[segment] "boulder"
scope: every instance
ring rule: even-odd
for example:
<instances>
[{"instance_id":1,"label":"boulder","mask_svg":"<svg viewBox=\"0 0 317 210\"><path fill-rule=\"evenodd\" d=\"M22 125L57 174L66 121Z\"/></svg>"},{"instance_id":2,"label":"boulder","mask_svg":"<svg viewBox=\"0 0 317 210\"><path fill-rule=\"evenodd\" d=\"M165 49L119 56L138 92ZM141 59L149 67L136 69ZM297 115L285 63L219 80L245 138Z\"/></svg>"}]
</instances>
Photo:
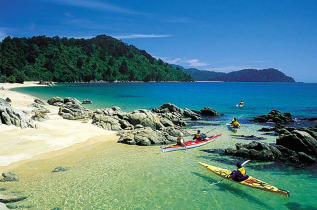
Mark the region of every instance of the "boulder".
<instances>
[{"instance_id":1,"label":"boulder","mask_svg":"<svg viewBox=\"0 0 317 210\"><path fill-rule=\"evenodd\" d=\"M180 108L173 104L169 103L166 103L157 108L152 109L153 112L160 113L179 113L179 115L183 116L184 114L184 110Z\"/></svg>"},{"instance_id":2,"label":"boulder","mask_svg":"<svg viewBox=\"0 0 317 210\"><path fill-rule=\"evenodd\" d=\"M10 126L10 125L14 125L18 127L25 128L29 127L30 128L36 128L36 126L33 122L31 118L29 118L29 116L22 111L11 107L11 106L9 103L2 99L1 101L0 99L0 122Z\"/></svg>"},{"instance_id":3,"label":"boulder","mask_svg":"<svg viewBox=\"0 0 317 210\"><path fill-rule=\"evenodd\" d=\"M101 114L97 114L95 113L92 118L92 124L97 125L97 126L102 128L106 130L111 130L118 131L122 129L121 124L118 119L113 118L113 117Z\"/></svg>"},{"instance_id":4,"label":"boulder","mask_svg":"<svg viewBox=\"0 0 317 210\"><path fill-rule=\"evenodd\" d=\"M50 99L46 102L50 105L57 106L62 106L64 103L64 99L63 99L59 97L54 97Z\"/></svg>"},{"instance_id":5,"label":"boulder","mask_svg":"<svg viewBox=\"0 0 317 210\"><path fill-rule=\"evenodd\" d=\"M118 142L127 144L145 146L155 145L171 143L176 142L176 138L174 136L174 138L161 131L155 130L154 130L150 127L144 127L146 128L142 128L126 133L122 134Z\"/></svg>"},{"instance_id":6,"label":"boulder","mask_svg":"<svg viewBox=\"0 0 317 210\"><path fill-rule=\"evenodd\" d=\"M66 103L64 105L60 106L58 114L62 116L65 119L71 120L75 120L89 118L92 114L92 112L88 109L82 106L81 105L81 101L80 103L77 99L65 98L66 99L65 101Z\"/></svg>"},{"instance_id":7,"label":"boulder","mask_svg":"<svg viewBox=\"0 0 317 210\"><path fill-rule=\"evenodd\" d=\"M92 101L87 99L85 99L85 101L84 99L82 103L85 104L92 104Z\"/></svg>"},{"instance_id":8,"label":"boulder","mask_svg":"<svg viewBox=\"0 0 317 210\"><path fill-rule=\"evenodd\" d=\"M12 101L8 96L5 100L9 103L13 102Z\"/></svg>"},{"instance_id":9,"label":"boulder","mask_svg":"<svg viewBox=\"0 0 317 210\"><path fill-rule=\"evenodd\" d=\"M10 182L15 181L19 181L19 179L17 175L11 172L4 172L3 174L2 172L2 177L3 177L0 181L1 182L8 182L8 181Z\"/></svg>"},{"instance_id":10,"label":"boulder","mask_svg":"<svg viewBox=\"0 0 317 210\"><path fill-rule=\"evenodd\" d=\"M0 202L3 203L9 203L16 202L26 199L27 197L22 195L19 193L15 192L11 192L11 193L0 194Z\"/></svg>"},{"instance_id":11,"label":"boulder","mask_svg":"<svg viewBox=\"0 0 317 210\"><path fill-rule=\"evenodd\" d=\"M42 105L42 106L47 105L43 100L36 98L35 100L34 98L34 103Z\"/></svg>"},{"instance_id":12,"label":"boulder","mask_svg":"<svg viewBox=\"0 0 317 210\"><path fill-rule=\"evenodd\" d=\"M39 85L43 85L52 86L54 85L54 83L50 81L41 81L43 80L39 81Z\"/></svg>"},{"instance_id":13,"label":"boulder","mask_svg":"<svg viewBox=\"0 0 317 210\"><path fill-rule=\"evenodd\" d=\"M62 172L70 170L68 169L70 168L61 167L63 166L59 166L55 168L52 172L53 173Z\"/></svg>"},{"instance_id":14,"label":"boulder","mask_svg":"<svg viewBox=\"0 0 317 210\"><path fill-rule=\"evenodd\" d=\"M208 107L206 107L200 110L200 111L202 115L209 116L219 116L224 115L215 110Z\"/></svg>"},{"instance_id":15,"label":"boulder","mask_svg":"<svg viewBox=\"0 0 317 210\"><path fill-rule=\"evenodd\" d=\"M155 130L159 130L163 128L164 128L164 126L161 122L157 114L151 112L151 111L143 109L139 109L134 111L130 114L127 115L129 123L133 125L141 124L142 125L145 127L150 127Z\"/></svg>"},{"instance_id":16,"label":"boulder","mask_svg":"<svg viewBox=\"0 0 317 210\"><path fill-rule=\"evenodd\" d=\"M290 123L295 121L292 118L290 113L281 113L280 111L276 110L272 110L269 114L256 117L254 117L253 121L256 122L261 123L272 122L281 124L285 124Z\"/></svg>"}]
</instances>

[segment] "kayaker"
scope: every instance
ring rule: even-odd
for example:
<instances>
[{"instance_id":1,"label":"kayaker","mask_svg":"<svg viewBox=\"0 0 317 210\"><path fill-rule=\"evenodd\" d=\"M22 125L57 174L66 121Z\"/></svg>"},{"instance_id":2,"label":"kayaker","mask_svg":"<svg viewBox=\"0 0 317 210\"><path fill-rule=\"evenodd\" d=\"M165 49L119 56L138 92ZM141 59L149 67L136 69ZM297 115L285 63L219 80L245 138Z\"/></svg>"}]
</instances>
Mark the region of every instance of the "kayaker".
<instances>
[{"instance_id":1,"label":"kayaker","mask_svg":"<svg viewBox=\"0 0 317 210\"><path fill-rule=\"evenodd\" d=\"M233 128L237 128L241 127L241 126L237 120L236 118L232 118L234 119L230 122L232 123L230 123Z\"/></svg>"},{"instance_id":2,"label":"kayaker","mask_svg":"<svg viewBox=\"0 0 317 210\"><path fill-rule=\"evenodd\" d=\"M244 102L242 101L240 101L239 105L241 108L244 104Z\"/></svg>"},{"instance_id":3,"label":"kayaker","mask_svg":"<svg viewBox=\"0 0 317 210\"><path fill-rule=\"evenodd\" d=\"M236 165L237 166L237 170L232 171L232 172L229 176L229 178L233 179L235 181L239 181L237 182L243 181L247 179L248 179L249 176L246 173L246 172L245 168L241 166L241 162L238 161Z\"/></svg>"},{"instance_id":4,"label":"kayaker","mask_svg":"<svg viewBox=\"0 0 317 210\"><path fill-rule=\"evenodd\" d=\"M180 133L180 134L177 139L177 144L181 146L185 146L186 148L186 146L183 133Z\"/></svg>"},{"instance_id":5,"label":"kayaker","mask_svg":"<svg viewBox=\"0 0 317 210\"><path fill-rule=\"evenodd\" d=\"M204 139L205 137L206 139L206 135L200 132L200 130L198 130L193 139L194 140L198 140L203 141Z\"/></svg>"}]
</instances>

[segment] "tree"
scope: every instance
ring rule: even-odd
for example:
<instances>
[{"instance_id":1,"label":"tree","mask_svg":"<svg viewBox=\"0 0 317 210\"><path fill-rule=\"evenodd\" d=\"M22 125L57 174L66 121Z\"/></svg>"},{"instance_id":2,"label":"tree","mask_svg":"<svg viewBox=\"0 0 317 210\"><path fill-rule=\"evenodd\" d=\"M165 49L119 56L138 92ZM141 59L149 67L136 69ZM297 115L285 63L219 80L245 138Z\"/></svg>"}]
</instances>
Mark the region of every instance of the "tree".
<instances>
[{"instance_id":1,"label":"tree","mask_svg":"<svg viewBox=\"0 0 317 210\"><path fill-rule=\"evenodd\" d=\"M124 60L123 60L119 69L119 72L122 74L127 74L128 70L127 62Z\"/></svg>"}]
</instances>

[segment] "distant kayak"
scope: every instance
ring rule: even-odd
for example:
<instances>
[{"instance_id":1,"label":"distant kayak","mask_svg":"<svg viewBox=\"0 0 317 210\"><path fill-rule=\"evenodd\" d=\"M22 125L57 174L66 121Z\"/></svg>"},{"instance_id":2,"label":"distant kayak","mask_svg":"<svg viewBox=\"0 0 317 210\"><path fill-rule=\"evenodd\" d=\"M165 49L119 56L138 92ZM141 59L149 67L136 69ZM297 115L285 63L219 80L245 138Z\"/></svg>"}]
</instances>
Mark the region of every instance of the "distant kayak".
<instances>
[{"instance_id":1,"label":"distant kayak","mask_svg":"<svg viewBox=\"0 0 317 210\"><path fill-rule=\"evenodd\" d=\"M238 128L233 128L229 123L225 124L227 125L228 130L233 132L236 133L238 133L236 132L240 129Z\"/></svg>"},{"instance_id":2,"label":"distant kayak","mask_svg":"<svg viewBox=\"0 0 317 210\"><path fill-rule=\"evenodd\" d=\"M228 176L231 174L231 171L213 166L203 163L199 162L199 164L208 169L212 172L219 176L228 180L239 184L244 185L258 189L274 193L282 195L286 197L289 197L290 195L289 191L283 190L269 184L257 179L250 176L249 177L249 178L243 181L238 182L233 180L232 179L227 177Z\"/></svg>"},{"instance_id":3,"label":"distant kayak","mask_svg":"<svg viewBox=\"0 0 317 210\"><path fill-rule=\"evenodd\" d=\"M180 150L184 150L193 148L205 145L209 143L218 139L222 134L218 134L213 136L207 137L203 140L193 140L185 142L186 147L184 146L176 145L168 146L163 148L161 145L161 149L162 153L173 151Z\"/></svg>"},{"instance_id":4,"label":"distant kayak","mask_svg":"<svg viewBox=\"0 0 317 210\"><path fill-rule=\"evenodd\" d=\"M243 105L237 104L236 107L243 107Z\"/></svg>"}]
</instances>

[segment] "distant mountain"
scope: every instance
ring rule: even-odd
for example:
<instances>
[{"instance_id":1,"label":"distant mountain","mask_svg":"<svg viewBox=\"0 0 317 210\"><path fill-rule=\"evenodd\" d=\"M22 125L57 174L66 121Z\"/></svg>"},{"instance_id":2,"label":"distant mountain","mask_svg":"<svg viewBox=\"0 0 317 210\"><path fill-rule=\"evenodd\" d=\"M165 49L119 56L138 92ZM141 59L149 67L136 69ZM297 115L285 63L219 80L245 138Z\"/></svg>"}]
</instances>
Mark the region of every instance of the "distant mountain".
<instances>
[{"instance_id":1,"label":"distant mountain","mask_svg":"<svg viewBox=\"0 0 317 210\"><path fill-rule=\"evenodd\" d=\"M213 71L201 70L193 68L186 69L178 65L172 64L173 68L179 69L187 73L196 81L213 81L236 82L296 82L292 77L287 76L282 72L276 69L272 68L259 70L255 69L245 69L228 73L218 72Z\"/></svg>"},{"instance_id":2,"label":"distant mountain","mask_svg":"<svg viewBox=\"0 0 317 210\"><path fill-rule=\"evenodd\" d=\"M40 80L62 82L73 82L106 81L113 81L117 80L126 81L192 81L192 78L187 74L174 68L160 59L156 59L144 50L141 50L132 45L128 45L119 40L109 36L103 35L99 35L93 38L87 39L61 38L57 36L53 37L39 36L28 38L15 38L7 37L0 42L0 82L22 82L26 80Z\"/></svg>"}]
</instances>

